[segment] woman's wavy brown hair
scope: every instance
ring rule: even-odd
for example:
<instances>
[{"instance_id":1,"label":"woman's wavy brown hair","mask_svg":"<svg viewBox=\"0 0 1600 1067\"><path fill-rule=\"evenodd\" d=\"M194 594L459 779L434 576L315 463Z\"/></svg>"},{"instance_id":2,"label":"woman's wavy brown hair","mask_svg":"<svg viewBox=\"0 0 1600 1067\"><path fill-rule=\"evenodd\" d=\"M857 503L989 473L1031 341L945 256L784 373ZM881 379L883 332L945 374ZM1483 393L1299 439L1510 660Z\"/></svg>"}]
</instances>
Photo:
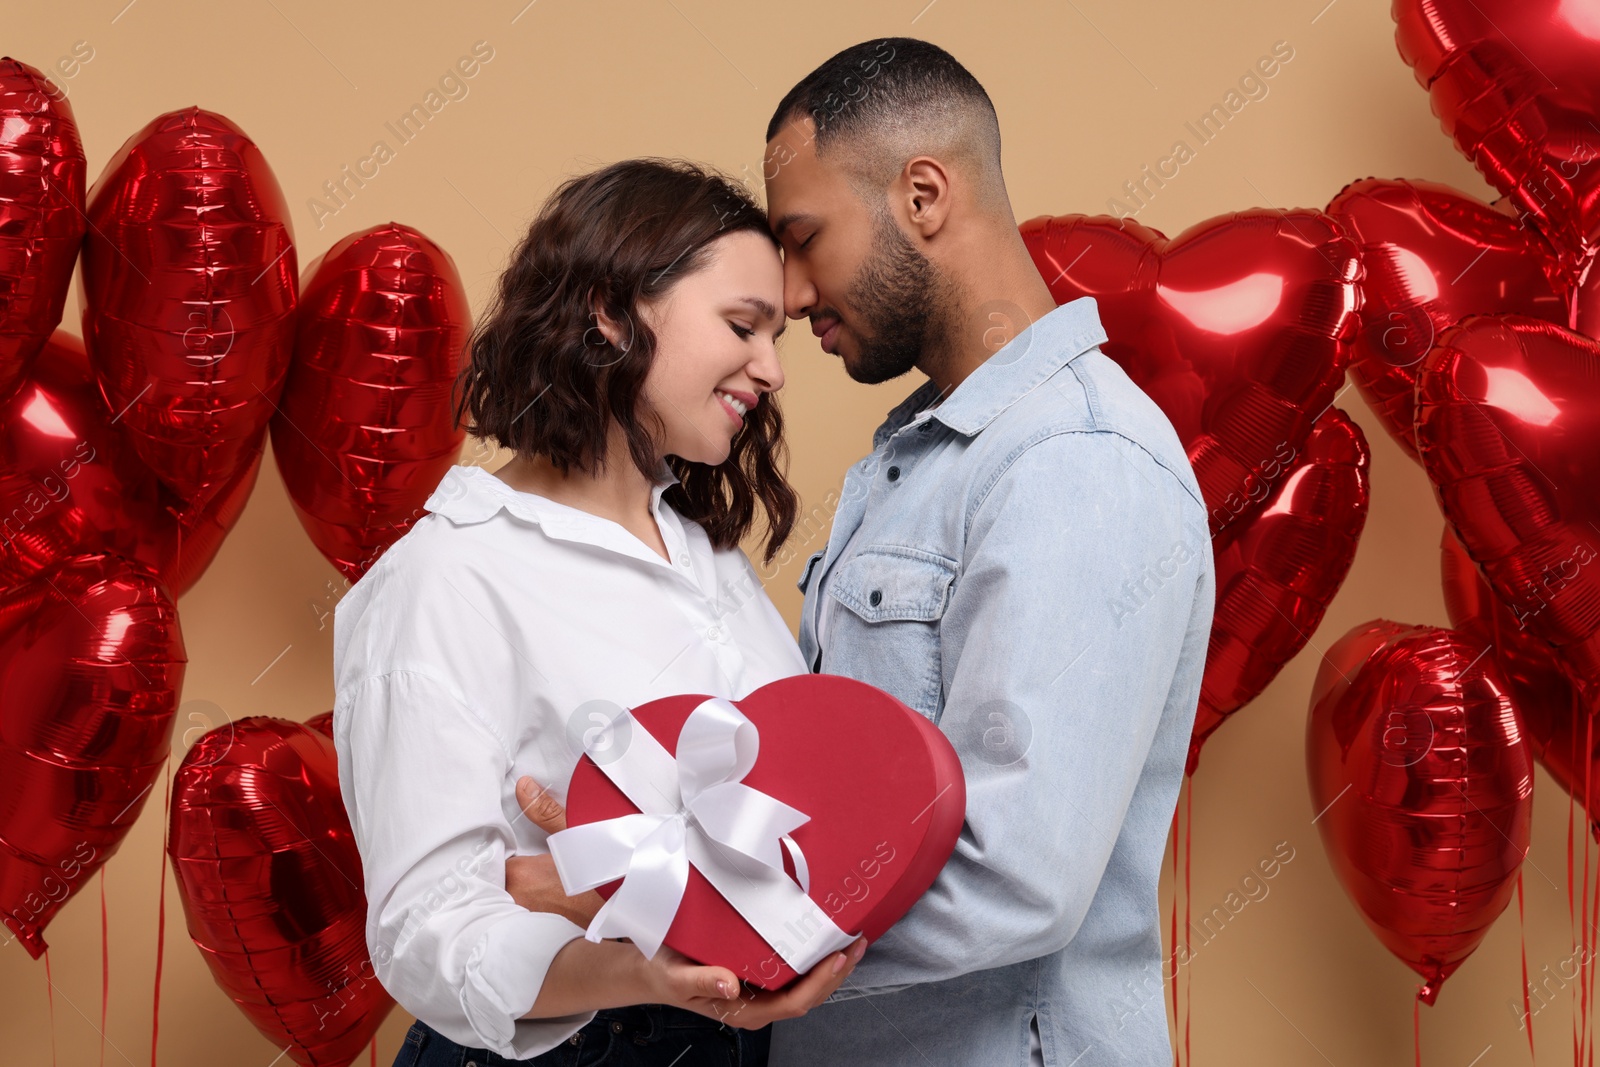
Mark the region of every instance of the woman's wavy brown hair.
<instances>
[{"instance_id":1,"label":"woman's wavy brown hair","mask_svg":"<svg viewBox=\"0 0 1600 1067\"><path fill-rule=\"evenodd\" d=\"M453 400L457 426L470 413L469 434L493 438L522 457L545 455L564 474L573 466L593 475L605 459L608 423L614 419L624 431L633 463L653 480L663 459L658 440L665 426L639 395L656 352L656 339L639 310L640 303L663 296L675 283L706 264L714 240L745 229L773 239L764 212L742 187L719 175L689 162L645 158L622 161L564 182L544 204L513 252L486 313L474 327ZM788 458L776 396L770 393L747 414L725 461L715 466L665 456L678 481L663 496L681 515L700 524L718 549L737 546L752 526L757 498L764 508L767 532L763 561L769 563L793 529L799 500L782 473ZM597 327L596 307L629 334L614 346Z\"/></svg>"}]
</instances>

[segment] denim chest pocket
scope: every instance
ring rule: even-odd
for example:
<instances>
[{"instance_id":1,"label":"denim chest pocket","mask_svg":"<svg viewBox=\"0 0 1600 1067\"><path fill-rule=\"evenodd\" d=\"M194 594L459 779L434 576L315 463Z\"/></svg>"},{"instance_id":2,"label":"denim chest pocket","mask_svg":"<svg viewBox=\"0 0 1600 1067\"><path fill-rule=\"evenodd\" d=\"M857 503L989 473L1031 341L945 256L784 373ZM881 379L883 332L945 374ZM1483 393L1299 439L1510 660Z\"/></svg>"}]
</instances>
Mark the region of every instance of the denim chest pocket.
<instances>
[{"instance_id":1,"label":"denim chest pocket","mask_svg":"<svg viewBox=\"0 0 1600 1067\"><path fill-rule=\"evenodd\" d=\"M878 686L929 718L936 718L942 687L939 629L957 572L957 563L940 555L911 547L870 545L841 563L827 581L827 595L848 610L834 611L827 628L830 669Z\"/></svg>"}]
</instances>

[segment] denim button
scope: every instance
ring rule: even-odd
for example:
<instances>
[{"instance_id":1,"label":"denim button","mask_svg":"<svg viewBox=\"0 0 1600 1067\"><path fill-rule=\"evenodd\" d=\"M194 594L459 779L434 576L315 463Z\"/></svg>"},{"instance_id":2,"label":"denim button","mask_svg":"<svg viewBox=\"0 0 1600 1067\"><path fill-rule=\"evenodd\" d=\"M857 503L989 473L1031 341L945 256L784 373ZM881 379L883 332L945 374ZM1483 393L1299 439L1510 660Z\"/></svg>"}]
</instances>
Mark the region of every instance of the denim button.
<instances>
[{"instance_id":1,"label":"denim button","mask_svg":"<svg viewBox=\"0 0 1600 1067\"><path fill-rule=\"evenodd\" d=\"M623 1024L619 1021L613 1021L611 1024L612 1031L616 1033L621 1033L623 1030Z\"/></svg>"},{"instance_id":2,"label":"denim button","mask_svg":"<svg viewBox=\"0 0 1600 1067\"><path fill-rule=\"evenodd\" d=\"M882 598L882 594L881 590L873 590L869 596L869 601L872 606L877 607L881 602Z\"/></svg>"},{"instance_id":3,"label":"denim button","mask_svg":"<svg viewBox=\"0 0 1600 1067\"><path fill-rule=\"evenodd\" d=\"M886 474L888 480L892 482L898 479L900 472L899 466L890 466L887 470Z\"/></svg>"}]
</instances>

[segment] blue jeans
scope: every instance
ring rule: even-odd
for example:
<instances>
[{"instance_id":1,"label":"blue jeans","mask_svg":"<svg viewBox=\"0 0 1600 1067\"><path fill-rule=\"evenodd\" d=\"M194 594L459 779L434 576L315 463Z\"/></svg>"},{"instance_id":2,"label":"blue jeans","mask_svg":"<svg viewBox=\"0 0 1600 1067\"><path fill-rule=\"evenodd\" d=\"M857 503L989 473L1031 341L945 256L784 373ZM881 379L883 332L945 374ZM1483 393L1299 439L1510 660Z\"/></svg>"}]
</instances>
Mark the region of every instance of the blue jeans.
<instances>
[{"instance_id":1,"label":"blue jeans","mask_svg":"<svg viewBox=\"0 0 1600 1067\"><path fill-rule=\"evenodd\" d=\"M770 1026L755 1030L734 1029L701 1014L666 1005L637 1005L603 1010L562 1045L530 1059L511 1060L491 1051L461 1046L418 1019L409 1030L393 1067L591 1067L766 1067L771 1030Z\"/></svg>"}]
</instances>

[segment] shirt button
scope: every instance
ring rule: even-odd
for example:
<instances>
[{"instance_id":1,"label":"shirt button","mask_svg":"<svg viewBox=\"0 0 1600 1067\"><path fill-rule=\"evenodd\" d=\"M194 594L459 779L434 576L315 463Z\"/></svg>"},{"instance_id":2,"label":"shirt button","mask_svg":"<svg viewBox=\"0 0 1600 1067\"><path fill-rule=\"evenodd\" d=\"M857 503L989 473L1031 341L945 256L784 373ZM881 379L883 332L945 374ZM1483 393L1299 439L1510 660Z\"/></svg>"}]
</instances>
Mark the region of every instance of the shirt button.
<instances>
[{"instance_id":1,"label":"shirt button","mask_svg":"<svg viewBox=\"0 0 1600 1067\"><path fill-rule=\"evenodd\" d=\"M580 1044L580 1035L576 1033L569 1038L569 1044L576 1045Z\"/></svg>"},{"instance_id":2,"label":"shirt button","mask_svg":"<svg viewBox=\"0 0 1600 1067\"><path fill-rule=\"evenodd\" d=\"M679 566L686 568L690 567L691 561L687 553L685 553L680 555L678 562Z\"/></svg>"},{"instance_id":3,"label":"shirt button","mask_svg":"<svg viewBox=\"0 0 1600 1067\"><path fill-rule=\"evenodd\" d=\"M623 1030L623 1024L618 1021L613 1021L611 1024L612 1031L616 1033L621 1033Z\"/></svg>"},{"instance_id":4,"label":"shirt button","mask_svg":"<svg viewBox=\"0 0 1600 1067\"><path fill-rule=\"evenodd\" d=\"M706 632L707 637L712 640L720 640L722 636L722 631L719 626L713 625Z\"/></svg>"},{"instance_id":5,"label":"shirt button","mask_svg":"<svg viewBox=\"0 0 1600 1067\"><path fill-rule=\"evenodd\" d=\"M900 473L898 466L892 466L887 469L886 475L888 480L892 482L897 480Z\"/></svg>"}]
</instances>

